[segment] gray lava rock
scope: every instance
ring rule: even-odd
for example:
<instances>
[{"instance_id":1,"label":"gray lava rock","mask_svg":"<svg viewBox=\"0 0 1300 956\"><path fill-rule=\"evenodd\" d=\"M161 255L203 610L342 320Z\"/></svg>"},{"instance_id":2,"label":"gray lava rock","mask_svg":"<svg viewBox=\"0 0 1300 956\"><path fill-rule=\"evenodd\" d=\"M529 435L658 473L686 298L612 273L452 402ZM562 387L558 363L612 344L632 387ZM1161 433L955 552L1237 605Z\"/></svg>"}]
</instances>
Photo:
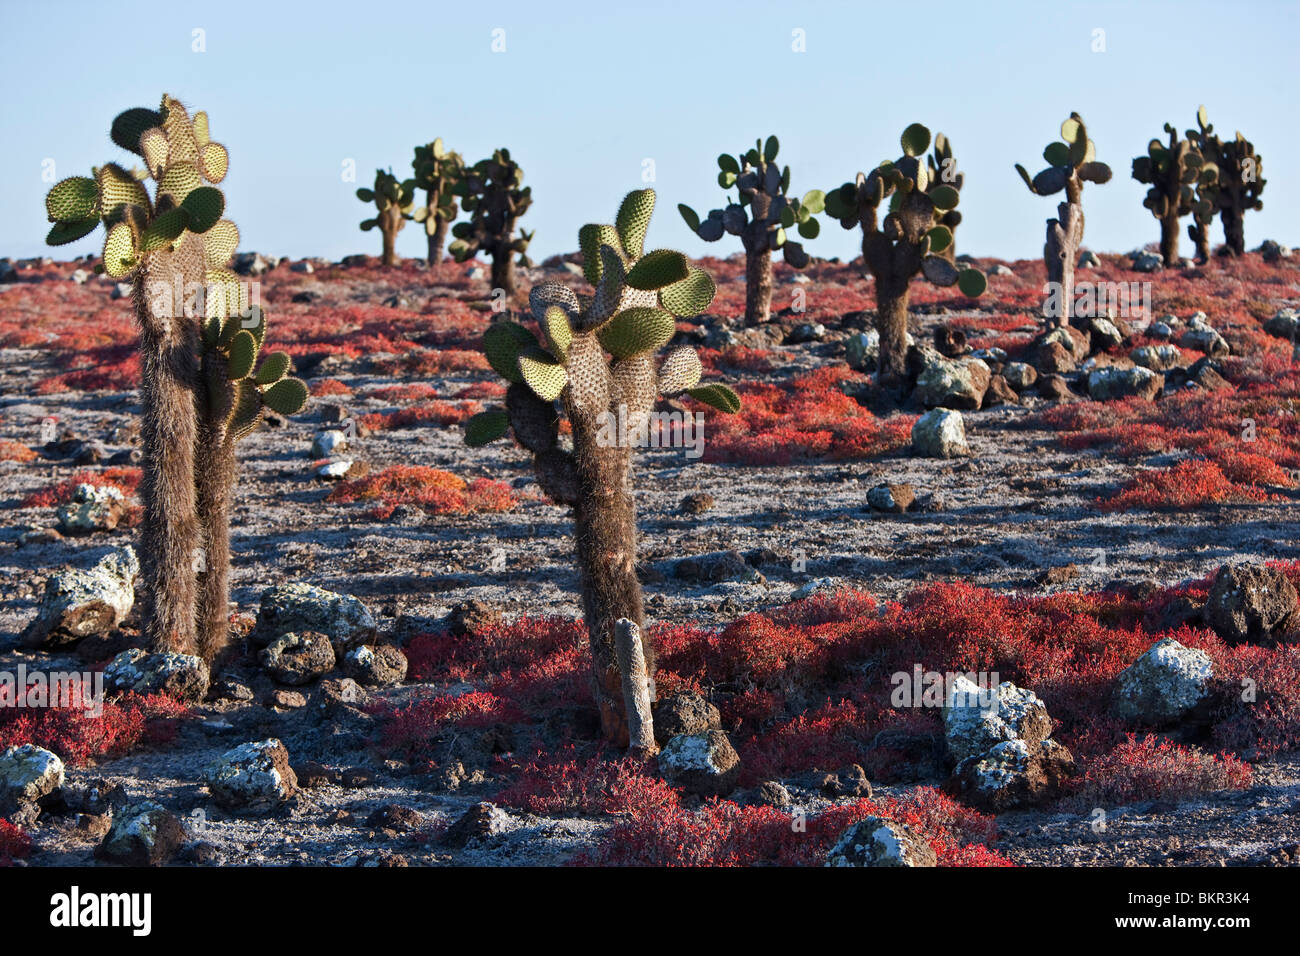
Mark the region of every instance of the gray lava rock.
<instances>
[{"instance_id":1,"label":"gray lava rock","mask_svg":"<svg viewBox=\"0 0 1300 956\"><path fill-rule=\"evenodd\" d=\"M262 593L259 615L259 631L268 643L271 638L290 632L315 631L326 635L334 646L337 656L375 636L377 624L370 612L359 599L304 583L292 583L269 588Z\"/></svg>"},{"instance_id":2,"label":"gray lava rock","mask_svg":"<svg viewBox=\"0 0 1300 956\"><path fill-rule=\"evenodd\" d=\"M161 866L171 861L189 838L181 821L170 811L156 802L146 801L124 807L115 813L108 833L94 853L98 858L128 866Z\"/></svg>"},{"instance_id":3,"label":"gray lava rock","mask_svg":"<svg viewBox=\"0 0 1300 956\"><path fill-rule=\"evenodd\" d=\"M1125 369L1111 366L1098 369L1090 373L1087 380L1089 394L1095 400L1115 400L1137 396L1147 399L1153 399L1164 387L1164 376L1141 366Z\"/></svg>"},{"instance_id":4,"label":"gray lava rock","mask_svg":"<svg viewBox=\"0 0 1300 956\"><path fill-rule=\"evenodd\" d=\"M58 530L67 535L83 535L115 529L126 511L125 497L119 489L110 485L98 486L87 483L76 485L70 502L59 506L57 512Z\"/></svg>"},{"instance_id":5,"label":"gray lava rock","mask_svg":"<svg viewBox=\"0 0 1300 956\"><path fill-rule=\"evenodd\" d=\"M1013 808L1034 805L1059 794L1066 779L1075 774L1076 768L1073 756L1067 749L1050 739L1043 740L1036 748L1020 738L999 743L984 754L971 757L959 764L952 778L945 786L948 791L981 811L994 813Z\"/></svg>"},{"instance_id":6,"label":"gray lava rock","mask_svg":"<svg viewBox=\"0 0 1300 956\"><path fill-rule=\"evenodd\" d=\"M65 769L62 760L51 751L29 744L9 748L0 755L0 813L7 813L19 808L33 804L62 787L65 781Z\"/></svg>"},{"instance_id":7,"label":"gray lava rock","mask_svg":"<svg viewBox=\"0 0 1300 956\"><path fill-rule=\"evenodd\" d=\"M297 780L290 763L289 753L279 739L271 739L246 743L229 751L206 769L204 778L215 801L221 806L234 811L265 812L292 798L297 791Z\"/></svg>"},{"instance_id":8,"label":"gray lava rock","mask_svg":"<svg viewBox=\"0 0 1300 956\"><path fill-rule=\"evenodd\" d=\"M134 549L128 545L103 555L89 570L74 569L56 573L49 578L35 618L23 632L22 641L26 646L50 648L74 643L86 637L107 635L125 619L134 604L134 581L139 572L139 563Z\"/></svg>"},{"instance_id":9,"label":"gray lava rock","mask_svg":"<svg viewBox=\"0 0 1300 956\"><path fill-rule=\"evenodd\" d=\"M991 373L988 365L981 359L970 357L949 359L930 349L925 349L926 361L916 381L914 398L927 408L939 407L971 410L980 408L990 383Z\"/></svg>"},{"instance_id":10,"label":"gray lava rock","mask_svg":"<svg viewBox=\"0 0 1300 956\"><path fill-rule=\"evenodd\" d=\"M1213 673L1211 659L1204 651L1186 647L1169 636L1157 642L1132 664L1118 675L1112 701L1112 713L1121 720L1146 725L1157 726L1175 723L1189 716L1210 698Z\"/></svg>"},{"instance_id":11,"label":"gray lava rock","mask_svg":"<svg viewBox=\"0 0 1300 956\"><path fill-rule=\"evenodd\" d=\"M934 409L919 417L914 424L911 433L911 440L914 451L923 457L952 458L970 453L965 438L964 422L960 412L944 409Z\"/></svg>"},{"instance_id":12,"label":"gray lava rock","mask_svg":"<svg viewBox=\"0 0 1300 956\"><path fill-rule=\"evenodd\" d=\"M344 659L344 671L361 684L369 686L389 686L399 684L405 680L408 668L407 658L399 648L390 645L370 646L363 645L348 652Z\"/></svg>"},{"instance_id":13,"label":"gray lava rock","mask_svg":"<svg viewBox=\"0 0 1300 956\"><path fill-rule=\"evenodd\" d=\"M826 865L834 867L933 867L937 865L937 857L929 843L905 824L873 816L861 820L845 830L828 854Z\"/></svg>"},{"instance_id":14,"label":"gray lava rock","mask_svg":"<svg viewBox=\"0 0 1300 956\"><path fill-rule=\"evenodd\" d=\"M331 671L336 663L335 651L328 637L318 632L304 631L286 633L274 639L259 655L260 661L275 681L292 686L301 686L318 679Z\"/></svg>"},{"instance_id":15,"label":"gray lava rock","mask_svg":"<svg viewBox=\"0 0 1300 956\"><path fill-rule=\"evenodd\" d=\"M996 689L980 687L963 674L951 682L946 698L943 717L948 748L956 762L985 753L998 743L1021 738L1034 747L1051 734L1052 722L1045 705L1031 690L1019 688L1011 682L1001 682Z\"/></svg>"},{"instance_id":16,"label":"gray lava rock","mask_svg":"<svg viewBox=\"0 0 1300 956\"><path fill-rule=\"evenodd\" d=\"M657 702L653 711L653 728L657 742L662 746L672 738L682 735L702 734L712 730L722 730L719 710L697 693L686 691Z\"/></svg>"},{"instance_id":17,"label":"gray lava rock","mask_svg":"<svg viewBox=\"0 0 1300 956\"><path fill-rule=\"evenodd\" d=\"M116 655L103 671L106 688L114 692L162 693L179 700L192 703L203 700L208 690L210 677L208 665L199 657L171 652L150 653L134 647Z\"/></svg>"},{"instance_id":18,"label":"gray lava rock","mask_svg":"<svg viewBox=\"0 0 1300 956\"><path fill-rule=\"evenodd\" d=\"M701 796L726 796L734 790L740 770L740 759L726 734L720 730L711 730L706 732L680 735L671 738L660 753L658 759L659 770L670 784Z\"/></svg>"}]
</instances>

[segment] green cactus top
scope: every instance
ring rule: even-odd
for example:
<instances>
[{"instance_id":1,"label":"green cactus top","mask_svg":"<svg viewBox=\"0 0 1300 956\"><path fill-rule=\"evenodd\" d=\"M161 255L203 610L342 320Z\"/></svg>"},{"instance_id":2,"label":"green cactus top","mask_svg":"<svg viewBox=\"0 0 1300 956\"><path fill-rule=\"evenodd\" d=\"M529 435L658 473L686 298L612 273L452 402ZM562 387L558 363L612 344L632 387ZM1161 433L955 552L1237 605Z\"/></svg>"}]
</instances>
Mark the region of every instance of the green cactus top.
<instances>
[{"instance_id":1,"label":"green cactus top","mask_svg":"<svg viewBox=\"0 0 1300 956\"><path fill-rule=\"evenodd\" d=\"M456 189L464 177L464 161L459 153L445 149L441 137L426 145L415 147L412 163L414 187L426 190L427 198L425 205L416 208L413 214L415 221L424 223L427 234L434 235L440 221L444 223L454 220L459 212L456 199Z\"/></svg>"},{"instance_id":2,"label":"green cactus top","mask_svg":"<svg viewBox=\"0 0 1300 956\"><path fill-rule=\"evenodd\" d=\"M360 227L364 232L379 226L400 231L406 221L414 218L411 212L414 203L415 179L398 180L390 171L377 169L373 188L359 188L356 192L357 198L366 203L373 203L378 213L376 217L362 221Z\"/></svg>"},{"instance_id":3,"label":"green cactus top","mask_svg":"<svg viewBox=\"0 0 1300 956\"><path fill-rule=\"evenodd\" d=\"M1077 203L1081 198L1082 182L1089 181L1101 185L1111 180L1112 172L1108 165L1095 160L1095 144L1087 135L1086 127L1078 113L1074 113L1062 123L1060 130L1063 141L1050 142L1042 153L1049 166L1031 179L1023 166L1016 164L1015 168L1032 193L1045 196L1066 190L1068 202Z\"/></svg>"},{"instance_id":4,"label":"green cactus top","mask_svg":"<svg viewBox=\"0 0 1300 956\"><path fill-rule=\"evenodd\" d=\"M518 221L532 205L531 187L523 186L524 171L511 157L508 149L502 148L496 150L491 158L482 160L465 170L462 178L453 188L453 194L461 197L463 210L470 215L469 221L457 223L452 232L454 241L447 247L457 262L465 262L481 250L495 256L519 253L519 265L532 266L526 251L535 233L520 229L518 236L513 235Z\"/></svg>"}]
</instances>

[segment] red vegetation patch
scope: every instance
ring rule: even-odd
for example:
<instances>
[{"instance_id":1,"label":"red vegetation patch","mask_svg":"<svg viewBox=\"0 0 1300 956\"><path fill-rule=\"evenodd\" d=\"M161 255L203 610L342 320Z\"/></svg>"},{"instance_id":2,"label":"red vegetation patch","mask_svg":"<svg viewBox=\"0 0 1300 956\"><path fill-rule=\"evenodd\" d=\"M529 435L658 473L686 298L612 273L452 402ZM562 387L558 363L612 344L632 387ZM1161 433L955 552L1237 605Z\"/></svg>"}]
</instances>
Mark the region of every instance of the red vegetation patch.
<instances>
[{"instance_id":1,"label":"red vegetation patch","mask_svg":"<svg viewBox=\"0 0 1300 956\"><path fill-rule=\"evenodd\" d=\"M0 461L6 461L29 462L35 460L39 457L36 452L21 443L7 439L0 439Z\"/></svg>"},{"instance_id":2,"label":"red vegetation patch","mask_svg":"<svg viewBox=\"0 0 1300 956\"><path fill-rule=\"evenodd\" d=\"M312 382L310 389L312 395L316 397L335 396L350 396L353 392L349 386L337 379L330 378Z\"/></svg>"},{"instance_id":3,"label":"red vegetation patch","mask_svg":"<svg viewBox=\"0 0 1300 956\"><path fill-rule=\"evenodd\" d=\"M90 471L81 471L64 480L28 495L19 502L19 507L52 507L70 502L75 488L79 485L85 483L98 487L116 487L127 499L135 494L142 477L141 468L129 466L112 466L98 472Z\"/></svg>"},{"instance_id":4,"label":"red vegetation patch","mask_svg":"<svg viewBox=\"0 0 1300 956\"><path fill-rule=\"evenodd\" d=\"M0 819L0 866L11 866L15 860L24 859L30 855L32 848L32 841L29 835L20 827L7 820Z\"/></svg>"},{"instance_id":5,"label":"red vegetation patch","mask_svg":"<svg viewBox=\"0 0 1300 956\"><path fill-rule=\"evenodd\" d=\"M1114 496L1101 502L1103 511L1125 511L1135 509L1188 509L1221 502L1266 501L1271 497L1254 486L1231 481L1215 462L1199 459L1183 460L1170 469L1149 469L1140 472Z\"/></svg>"},{"instance_id":6,"label":"red vegetation patch","mask_svg":"<svg viewBox=\"0 0 1300 956\"><path fill-rule=\"evenodd\" d=\"M17 708L6 703L0 707L0 751L16 746L31 744L50 750L71 766L85 764L97 758L122 756L144 745L162 745L174 738L178 720L189 715L188 708L165 695L155 694L145 695L125 694L116 702L104 702L102 715L94 716L87 708L71 706ZM87 686L82 699L89 701L91 691Z\"/></svg>"},{"instance_id":7,"label":"red vegetation patch","mask_svg":"<svg viewBox=\"0 0 1300 956\"><path fill-rule=\"evenodd\" d=\"M371 413L361 417L361 422L373 430L385 430L431 424L443 427L458 424L484 410L484 406L476 401L444 401L436 400L416 404L388 413Z\"/></svg>"},{"instance_id":8,"label":"red vegetation patch","mask_svg":"<svg viewBox=\"0 0 1300 956\"><path fill-rule=\"evenodd\" d=\"M540 815L597 814L625 816L678 806L680 801L677 791L649 772L645 763L629 758L610 760L599 756L583 761L574 758L572 748L559 755L539 755L523 767L511 783L496 795L494 802Z\"/></svg>"},{"instance_id":9,"label":"red vegetation patch","mask_svg":"<svg viewBox=\"0 0 1300 956\"><path fill-rule=\"evenodd\" d=\"M1124 742L1108 753L1102 754L1091 763L1070 803L1081 808L1096 806L1121 806L1155 798L1171 800L1217 790L1243 789L1252 785L1253 773L1250 766L1231 754L1213 755L1149 735L1138 739L1130 733Z\"/></svg>"},{"instance_id":10,"label":"red vegetation patch","mask_svg":"<svg viewBox=\"0 0 1300 956\"><path fill-rule=\"evenodd\" d=\"M331 491L326 500L342 503L373 501L378 503L366 514L382 520L390 516L399 504L412 505L432 514L463 514L506 511L515 506L519 500L507 484L489 479L477 478L469 482L449 472L424 466L394 466L356 479L342 482Z\"/></svg>"}]
</instances>

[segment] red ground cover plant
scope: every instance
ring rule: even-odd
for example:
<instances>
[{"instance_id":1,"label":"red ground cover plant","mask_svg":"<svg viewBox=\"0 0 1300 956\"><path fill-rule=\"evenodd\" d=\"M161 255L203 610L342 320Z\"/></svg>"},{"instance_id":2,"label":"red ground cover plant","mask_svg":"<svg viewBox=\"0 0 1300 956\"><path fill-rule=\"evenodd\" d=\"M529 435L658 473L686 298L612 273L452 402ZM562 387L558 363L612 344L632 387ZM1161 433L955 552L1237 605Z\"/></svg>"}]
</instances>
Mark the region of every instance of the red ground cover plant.
<instances>
[{"instance_id":1,"label":"red ground cover plant","mask_svg":"<svg viewBox=\"0 0 1300 956\"><path fill-rule=\"evenodd\" d=\"M164 695L156 694L145 695L125 694L118 701L104 701L102 715L94 716L82 707L56 707L22 708L0 705L0 751L16 746L31 744L50 750L71 766L84 765L100 758L121 756L147 745L163 745L173 740L178 728L178 721L190 715L187 707Z\"/></svg>"},{"instance_id":2,"label":"red ground cover plant","mask_svg":"<svg viewBox=\"0 0 1300 956\"><path fill-rule=\"evenodd\" d=\"M574 748L570 747L556 755L539 754L520 769L509 784L494 797L494 802L536 814L553 816L571 814L629 816L680 806L679 793L652 773L645 763L631 758L611 759L599 755L583 760L576 758Z\"/></svg>"},{"instance_id":3,"label":"red ground cover plant","mask_svg":"<svg viewBox=\"0 0 1300 956\"><path fill-rule=\"evenodd\" d=\"M112 466L99 471L83 470L54 484L32 493L20 500L19 507L52 507L70 502L76 486L85 483L98 487L115 487L128 499L135 494L142 477L141 468L129 466Z\"/></svg>"},{"instance_id":4,"label":"red ground cover plant","mask_svg":"<svg viewBox=\"0 0 1300 956\"><path fill-rule=\"evenodd\" d=\"M35 460L39 457L35 451L19 442L6 439L0 439L0 461L13 461L25 463Z\"/></svg>"},{"instance_id":5,"label":"red ground cover plant","mask_svg":"<svg viewBox=\"0 0 1300 956\"><path fill-rule=\"evenodd\" d=\"M381 520L389 517L399 504L413 505L431 514L463 514L506 511L518 504L519 500L509 486L501 482L479 477L468 482L450 472L425 466L393 466L356 479L341 482L331 491L325 500L344 504L360 501L377 502L366 514Z\"/></svg>"},{"instance_id":6,"label":"red ground cover plant","mask_svg":"<svg viewBox=\"0 0 1300 956\"><path fill-rule=\"evenodd\" d=\"M483 404L477 401L447 401L436 400L419 403L387 413L372 413L361 416L360 421L372 430L387 430L429 424L444 427L458 424L484 410Z\"/></svg>"},{"instance_id":7,"label":"red ground cover plant","mask_svg":"<svg viewBox=\"0 0 1300 956\"><path fill-rule=\"evenodd\" d=\"M1256 487L1230 480L1219 466L1208 460L1192 459L1183 461L1167 469L1148 469L1141 471L1113 496L1100 502L1103 511L1186 509L1214 503L1270 500L1270 496Z\"/></svg>"},{"instance_id":8,"label":"red ground cover plant","mask_svg":"<svg viewBox=\"0 0 1300 956\"><path fill-rule=\"evenodd\" d=\"M25 859L32 853L32 841L29 835L20 827L7 820L0 819L0 866L12 866L15 860Z\"/></svg>"},{"instance_id":9,"label":"red ground cover plant","mask_svg":"<svg viewBox=\"0 0 1300 956\"><path fill-rule=\"evenodd\" d=\"M353 394L353 390L345 383L337 379L327 379L313 380L310 386L310 393L316 397L339 396L349 396Z\"/></svg>"},{"instance_id":10,"label":"red ground cover plant","mask_svg":"<svg viewBox=\"0 0 1300 956\"><path fill-rule=\"evenodd\" d=\"M1129 734L1124 741L1108 753L1101 754L1091 762L1069 803L1080 808L1096 806L1121 806L1155 798L1174 800L1216 790L1243 789L1252 784L1253 772L1250 766L1232 754L1211 754L1150 735L1139 737Z\"/></svg>"}]
</instances>

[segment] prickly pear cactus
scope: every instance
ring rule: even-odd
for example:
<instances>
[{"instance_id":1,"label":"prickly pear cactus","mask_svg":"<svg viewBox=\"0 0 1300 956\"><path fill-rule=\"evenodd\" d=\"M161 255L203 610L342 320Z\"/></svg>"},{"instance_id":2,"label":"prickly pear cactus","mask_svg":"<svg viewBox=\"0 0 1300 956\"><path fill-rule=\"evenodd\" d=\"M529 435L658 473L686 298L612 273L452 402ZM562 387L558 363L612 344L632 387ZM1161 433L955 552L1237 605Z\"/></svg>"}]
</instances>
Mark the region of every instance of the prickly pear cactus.
<instances>
[{"instance_id":1,"label":"prickly pear cactus","mask_svg":"<svg viewBox=\"0 0 1300 956\"><path fill-rule=\"evenodd\" d=\"M259 360L267 326L265 313L259 306L252 306L249 316L212 314L205 319L202 329L202 366L207 398L208 419L220 440L238 441L252 432L261 420L265 409L287 416L295 414L305 406L308 395L306 383L287 374L292 370L292 360L286 352L274 350Z\"/></svg>"},{"instance_id":2,"label":"prickly pear cactus","mask_svg":"<svg viewBox=\"0 0 1300 956\"><path fill-rule=\"evenodd\" d=\"M461 207L470 217L469 221L457 223L451 231L455 239L448 248L457 262L464 262L481 251L491 257L491 283L493 288L503 290L507 296L513 296L516 290L514 274L515 256L522 267L532 266L526 252L534 233L519 229L516 236L517 222L532 205L531 187L523 186L524 171L511 157L508 149L502 148L495 151L491 159L483 159L467 170L452 192L462 197Z\"/></svg>"},{"instance_id":3,"label":"prickly pear cactus","mask_svg":"<svg viewBox=\"0 0 1300 956\"><path fill-rule=\"evenodd\" d=\"M1165 267L1172 267L1178 262L1179 218L1192 213L1197 202L1195 188L1204 182L1208 187L1217 183L1218 169L1214 163L1206 161L1190 131L1186 138L1180 139L1176 130L1171 124L1166 123L1163 128L1169 140L1165 144L1157 137L1149 142L1146 155L1134 158L1132 162L1132 178L1150 186L1143 204L1161 224L1161 254Z\"/></svg>"},{"instance_id":4,"label":"prickly pear cactus","mask_svg":"<svg viewBox=\"0 0 1300 956\"><path fill-rule=\"evenodd\" d=\"M738 412L741 400L723 383L701 384L701 362L688 345L671 349L657 362L656 353L674 337L677 317L698 315L707 308L717 290L709 274L670 250L644 251L644 240L656 199L653 189L631 192L623 201L614 224L589 224L579 231L585 274L595 294L581 297L560 283L544 282L531 288L530 307L537 331L509 320L492 325L483 336L488 363L509 383L504 406L475 415L467 424L465 442L476 447L510 434L532 454L540 488L556 503L572 505L586 621L593 652L596 695L607 737L626 742L627 730L614 639L614 625L621 617L633 621L645 633L640 586L635 573L636 527L631 474L631 451L659 395L688 395L722 412ZM572 451L560 443L558 401L572 428ZM646 660L653 671L653 656L646 646Z\"/></svg>"},{"instance_id":5,"label":"prickly pear cactus","mask_svg":"<svg viewBox=\"0 0 1300 956\"><path fill-rule=\"evenodd\" d=\"M950 142L941 133L934 136L934 152L929 158L925 155L931 144L931 131L920 123L906 127L900 139L903 154L897 161L882 163L868 174L858 173L855 181L826 192L825 211L847 229L861 227L864 265L876 280L877 326L880 337L880 370L882 384L897 385L905 378L908 300L911 280L918 274L937 286L957 286L964 295L975 298L984 292L988 282L979 270L956 265L951 254L955 229L962 219L956 208L965 176L956 170ZM880 206L887 205L883 220L879 220Z\"/></svg>"},{"instance_id":6,"label":"prickly pear cactus","mask_svg":"<svg viewBox=\"0 0 1300 956\"><path fill-rule=\"evenodd\" d=\"M1067 325L1074 317L1074 275L1084 231L1084 220L1081 202L1083 182L1103 184L1111 180L1112 172L1108 165L1095 159L1095 144L1088 137L1086 127L1078 113L1073 113L1061 126L1062 141L1050 142L1042 153L1049 166L1031 179L1023 166L1016 164L1015 168L1032 193L1045 196L1065 191L1066 201L1058 205L1058 218L1048 220L1044 256L1048 280L1056 289L1045 298L1043 313L1047 325Z\"/></svg>"},{"instance_id":7,"label":"prickly pear cactus","mask_svg":"<svg viewBox=\"0 0 1300 956\"><path fill-rule=\"evenodd\" d=\"M415 180L409 179L400 181L389 171L377 169L373 188L359 188L355 193L361 201L374 204L378 214L373 218L364 220L360 223L361 230L366 231L379 227L382 235L382 261L385 266L396 265L395 241L397 235L405 226L406 221L413 219L412 210L414 203Z\"/></svg>"},{"instance_id":8,"label":"prickly pear cactus","mask_svg":"<svg viewBox=\"0 0 1300 956\"><path fill-rule=\"evenodd\" d=\"M1256 154L1253 144L1237 132L1234 139L1224 142L1215 134L1202 105L1198 111L1198 131L1188 131L1188 138L1196 142L1207 163L1217 167L1217 178L1203 190L1198 182L1197 202L1194 207L1195 225L1188 229L1196 231L1192 238L1197 242L1198 252L1203 258L1208 258L1209 247L1208 228L1216 212L1221 216L1225 237L1224 254L1241 255L1245 251L1243 214L1248 211L1262 209L1261 194L1266 183L1262 176L1262 157Z\"/></svg>"},{"instance_id":9,"label":"prickly pear cactus","mask_svg":"<svg viewBox=\"0 0 1300 956\"><path fill-rule=\"evenodd\" d=\"M427 145L414 147L413 165L415 186L426 191L426 203L416 208L413 214L414 221L423 222L428 240L428 265L435 266L441 262L446 234L459 212L455 190L464 175L464 162L460 154L446 149L440 137Z\"/></svg>"},{"instance_id":10,"label":"prickly pear cactus","mask_svg":"<svg viewBox=\"0 0 1300 956\"><path fill-rule=\"evenodd\" d=\"M1198 129L1186 131L1188 140L1194 143L1204 160L1202 175L1198 176L1196 184L1196 195L1191 207L1192 222L1188 227L1188 236L1195 244L1198 262L1207 263L1210 255L1210 228L1219 210L1219 172L1217 162L1222 144L1209 122L1204 106L1199 106L1197 116ZM1213 169L1213 175L1206 174L1209 169Z\"/></svg>"},{"instance_id":11,"label":"prickly pear cactus","mask_svg":"<svg viewBox=\"0 0 1300 956\"><path fill-rule=\"evenodd\" d=\"M813 217L824 210L824 196L820 190L809 191L801 199L789 196L790 168L776 163L780 143L774 135L765 141L756 140L755 147L738 156L723 154L718 157L718 183L725 190L736 188L737 200L720 209L712 209L703 221L691 207L680 203L678 209L689 227L703 240L713 242L728 234L740 237L746 254L747 271L746 298L746 323L753 324L769 321L772 290L771 251L780 249L787 264L799 270L807 266L809 258L801 243L790 237L790 231L796 230L802 238L812 240L818 235L821 224Z\"/></svg>"}]
</instances>

